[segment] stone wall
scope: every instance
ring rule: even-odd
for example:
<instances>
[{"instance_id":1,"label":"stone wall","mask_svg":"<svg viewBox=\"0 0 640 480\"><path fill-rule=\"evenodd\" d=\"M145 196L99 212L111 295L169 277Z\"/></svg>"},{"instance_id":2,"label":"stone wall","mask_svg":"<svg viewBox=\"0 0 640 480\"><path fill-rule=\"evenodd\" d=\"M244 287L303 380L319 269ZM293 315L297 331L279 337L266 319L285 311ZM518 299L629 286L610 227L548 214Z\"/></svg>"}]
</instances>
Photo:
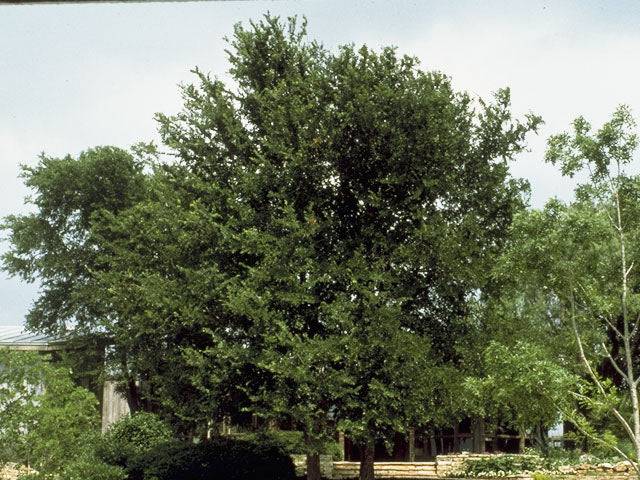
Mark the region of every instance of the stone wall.
<instances>
[{"instance_id":1,"label":"stone wall","mask_svg":"<svg viewBox=\"0 0 640 480\"><path fill-rule=\"evenodd\" d=\"M21 476L31 473L35 473L35 470L26 467L21 465L17 465L14 463L9 463L0 468L0 480L17 480Z\"/></svg>"},{"instance_id":2,"label":"stone wall","mask_svg":"<svg viewBox=\"0 0 640 480\"><path fill-rule=\"evenodd\" d=\"M322 476L329 479L333 478L334 466L333 459L331 455L320 455L320 468ZM306 475L306 455L302 454L295 454L291 456L295 466L296 471L296 475L300 477Z\"/></svg>"},{"instance_id":3,"label":"stone wall","mask_svg":"<svg viewBox=\"0 0 640 480\"><path fill-rule=\"evenodd\" d=\"M420 478L436 478L436 466L435 462L375 462L374 467L374 471L376 479L396 479L409 478L413 479ZM344 462L334 462L333 467L333 479L339 480L342 479L352 479L358 477L360 464L359 462Z\"/></svg>"}]
</instances>

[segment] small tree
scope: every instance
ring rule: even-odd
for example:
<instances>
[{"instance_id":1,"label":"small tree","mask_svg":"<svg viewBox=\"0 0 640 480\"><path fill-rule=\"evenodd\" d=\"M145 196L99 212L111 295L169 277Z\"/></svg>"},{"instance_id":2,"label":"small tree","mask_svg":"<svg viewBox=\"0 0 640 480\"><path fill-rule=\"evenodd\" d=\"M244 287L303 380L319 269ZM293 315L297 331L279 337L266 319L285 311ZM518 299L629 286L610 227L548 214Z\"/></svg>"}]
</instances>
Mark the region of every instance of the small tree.
<instances>
[{"instance_id":1,"label":"small tree","mask_svg":"<svg viewBox=\"0 0 640 480\"><path fill-rule=\"evenodd\" d=\"M585 285L577 279L570 285L568 314L578 347L581 361L588 375L595 385L603 401L610 397L606 379L601 376L589 355L589 350L579 329L578 316L589 316L592 322L603 322L608 327L618 346L618 355L602 340L598 353L608 359L616 374L622 378L624 389L631 408L631 419L626 418L617 405L610 405L610 414L618 420L634 446L636 462L640 459L640 404L638 396L640 377L634 353L637 346L636 334L640 317L638 294L634 289L637 284L637 274L634 270L637 252L634 245L638 229L637 184L626 175L625 168L633 160L637 145L636 124L628 108L620 106L614 113L611 120L607 122L596 132L592 132L590 125L582 116L575 120L573 134L562 134L550 137L546 160L560 166L563 174L570 176L586 170L590 182L589 189L584 191L595 201L597 212L605 215L608 220L610 242L603 246L608 257L617 263L617 281L608 288L597 290L597 286L592 283ZM579 298L596 313L591 315L579 309ZM639 477L640 469L634 464Z\"/></svg>"},{"instance_id":2,"label":"small tree","mask_svg":"<svg viewBox=\"0 0 640 480\"><path fill-rule=\"evenodd\" d=\"M10 351L3 349L0 354L0 461L21 463L32 467L43 475L61 473L67 464L86 454L99 432L99 422L98 401L92 393L74 384L69 371L50 363L46 358L34 353Z\"/></svg>"},{"instance_id":3,"label":"small tree","mask_svg":"<svg viewBox=\"0 0 640 480\"><path fill-rule=\"evenodd\" d=\"M549 140L546 160L561 167L563 174L571 176L582 172L587 181L576 189L576 200L567 206L557 200L550 200L543 210L524 212L517 217L512 228L513 241L501 261L503 270L521 290L521 301L540 325L546 324L547 336L544 341L551 345L564 338L565 349L556 348L557 360L566 367L571 368L572 358L578 358L582 374L592 383L593 388L574 386L573 395L585 408L600 412L606 411L631 441L636 452L633 457L637 460L640 453L640 412L638 404L638 352L637 329L639 314L638 289L640 277L635 266L639 260L640 218L639 202L640 186L638 177L629 176L625 170L632 161L637 144L634 121L627 107L619 107L611 119L595 132L582 116L573 122L573 132L552 136ZM567 409L566 418L574 420L579 430L597 443L609 444L587 425L577 409ZM608 445L626 458L624 451L614 444Z\"/></svg>"}]
</instances>

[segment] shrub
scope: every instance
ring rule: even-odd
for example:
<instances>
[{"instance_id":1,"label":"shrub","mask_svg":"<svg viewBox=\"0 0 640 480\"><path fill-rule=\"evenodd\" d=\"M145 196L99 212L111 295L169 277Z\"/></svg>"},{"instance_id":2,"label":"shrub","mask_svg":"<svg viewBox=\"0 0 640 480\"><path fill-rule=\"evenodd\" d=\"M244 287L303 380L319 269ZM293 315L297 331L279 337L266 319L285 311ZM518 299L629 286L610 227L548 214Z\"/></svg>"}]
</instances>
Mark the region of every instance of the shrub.
<instances>
[{"instance_id":1,"label":"shrub","mask_svg":"<svg viewBox=\"0 0 640 480\"><path fill-rule=\"evenodd\" d=\"M303 432L294 430L275 430L271 431L247 432L234 435L234 438L265 444L274 444L289 454L302 454L306 453L306 448ZM334 440L330 440L325 442L321 445L319 453L323 455L331 455L334 460L342 460L342 451L338 442Z\"/></svg>"},{"instance_id":2,"label":"shrub","mask_svg":"<svg viewBox=\"0 0 640 480\"><path fill-rule=\"evenodd\" d=\"M200 444L191 444L175 441L157 446L147 453L136 457L129 466L129 479L134 480L174 480L178 479L201 480L246 480L250 479L271 480L294 480L296 477L293 463L289 455L276 445L229 438L218 438L209 442Z\"/></svg>"},{"instance_id":3,"label":"shrub","mask_svg":"<svg viewBox=\"0 0 640 480\"><path fill-rule=\"evenodd\" d=\"M96 450L98 457L108 464L126 467L131 459L149 451L154 447L167 442L173 438L171 428L155 414L144 412L139 412L123 418L111 426L99 441Z\"/></svg>"},{"instance_id":4,"label":"shrub","mask_svg":"<svg viewBox=\"0 0 640 480\"><path fill-rule=\"evenodd\" d=\"M91 454L78 457L70 461L65 465L59 473L55 474L50 474L39 472L35 472L28 474L24 474L17 476L21 480L127 480L127 476L125 470L120 467L106 464ZM6 478L15 478L8 475Z\"/></svg>"},{"instance_id":5,"label":"shrub","mask_svg":"<svg viewBox=\"0 0 640 480\"><path fill-rule=\"evenodd\" d=\"M127 477L125 470L123 468L113 465L109 465L94 457L81 457L65 466L58 480L125 480Z\"/></svg>"},{"instance_id":6,"label":"shrub","mask_svg":"<svg viewBox=\"0 0 640 480\"><path fill-rule=\"evenodd\" d=\"M517 474L527 471L531 472L542 468L542 459L534 455L498 455L481 458L465 460L461 476L469 477L492 476L505 476Z\"/></svg>"},{"instance_id":7,"label":"shrub","mask_svg":"<svg viewBox=\"0 0 640 480\"><path fill-rule=\"evenodd\" d=\"M0 401L0 463L13 462L20 464L28 464L42 475L58 475L67 463L82 455L93 446L93 442L99 433L99 420L98 401L91 392L74 384L70 371L49 361L50 357L31 352L13 351L0 349Z\"/></svg>"},{"instance_id":8,"label":"shrub","mask_svg":"<svg viewBox=\"0 0 640 480\"><path fill-rule=\"evenodd\" d=\"M259 443L271 443L277 446L287 453L291 454L304 453L306 449L304 441L304 436L303 432L294 430L274 430L272 431L265 431L257 433L255 441Z\"/></svg>"}]
</instances>

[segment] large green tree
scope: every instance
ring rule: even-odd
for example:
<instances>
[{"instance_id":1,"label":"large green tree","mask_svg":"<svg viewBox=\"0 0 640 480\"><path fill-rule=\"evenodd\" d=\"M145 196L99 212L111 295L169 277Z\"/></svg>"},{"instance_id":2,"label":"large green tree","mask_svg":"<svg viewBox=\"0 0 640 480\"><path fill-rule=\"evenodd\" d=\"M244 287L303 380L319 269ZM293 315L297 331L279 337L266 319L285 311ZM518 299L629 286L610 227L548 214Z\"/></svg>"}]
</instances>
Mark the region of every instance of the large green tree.
<instances>
[{"instance_id":1,"label":"large green tree","mask_svg":"<svg viewBox=\"0 0 640 480\"><path fill-rule=\"evenodd\" d=\"M454 90L447 75L421 70L415 58L399 56L392 47L378 51L346 45L332 52L306 38L304 25L267 16L247 29L237 25L229 50L231 80L228 84L197 71L198 83L183 88L184 109L175 116L158 116L164 149L175 158L157 165L146 181L136 164L118 183L124 203L107 202L63 208L59 227L46 205L50 190L35 182L37 214L8 219L14 247L4 262L13 273L51 278L57 298L68 298L56 279L65 278L67 262L82 273L64 283L77 301L70 310L58 309L43 322L30 321L36 329L68 320L109 333L133 389L138 378L150 403L173 413L188 425L202 425L239 407L289 416L305 430L310 456L335 424L362 446L361 479L373 478L373 445L398 430L442 416L439 400L446 393L446 373L460 366L457 344L468 331L469 300L486 285L488 268L501 249L513 215L521 206L522 183L509 177L508 161L524 148L524 136L538 126L539 118L529 115L523 122L511 118L509 90L500 90L489 103ZM85 217L77 242L81 256L72 258L65 227ZM49 245L32 239L49 238L32 225L53 225L53 239L65 247L52 258ZM87 186L72 184L61 201L62 208ZM34 171L28 178L47 178L53 167ZM100 309L84 316L83 298ZM98 184L109 175L89 175ZM90 153L71 164L81 166Z\"/></svg>"},{"instance_id":2,"label":"large green tree","mask_svg":"<svg viewBox=\"0 0 640 480\"><path fill-rule=\"evenodd\" d=\"M381 51L345 46L333 52L305 39L305 29L271 16L247 29L237 26L229 53L231 83L227 84L197 71L198 83L184 87L185 108L176 116L159 116L163 141L178 160L161 169L169 193L119 216L119 240L105 243L113 268L102 276L116 308L146 332L165 332L171 343L186 325L206 334L202 344L185 342L179 353L192 364L193 382L203 392L215 393L231 378L219 372L239 372L249 385L242 385L257 411L289 413L305 430L311 448L328 431L323 427L333 421L361 444L364 458L361 478L372 478L373 442L414 423L428 420L438 407L429 401L439 367L456 361L455 343L465 331L468 296L485 284L487 267L500 250L513 213L521 203L522 185L509 177L508 161L523 148L524 136L540 122L532 115L522 123L511 118L508 90L500 91L492 102L474 102L467 94L455 92L445 74L421 71L415 58L398 56L392 47Z\"/></svg>"}]
</instances>

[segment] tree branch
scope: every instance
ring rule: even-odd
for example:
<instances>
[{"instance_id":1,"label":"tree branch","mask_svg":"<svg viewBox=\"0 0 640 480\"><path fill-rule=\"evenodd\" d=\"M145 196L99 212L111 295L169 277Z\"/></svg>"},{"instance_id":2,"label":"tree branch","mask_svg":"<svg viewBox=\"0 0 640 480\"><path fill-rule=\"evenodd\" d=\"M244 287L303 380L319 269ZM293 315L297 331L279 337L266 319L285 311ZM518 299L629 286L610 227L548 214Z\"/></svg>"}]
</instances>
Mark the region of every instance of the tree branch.
<instances>
[{"instance_id":1,"label":"tree branch","mask_svg":"<svg viewBox=\"0 0 640 480\"><path fill-rule=\"evenodd\" d=\"M610 352L603 341L602 343L601 341L601 345L615 370L624 378L629 382L633 382L635 380L633 379L628 379L627 376L617 363Z\"/></svg>"},{"instance_id":2,"label":"tree branch","mask_svg":"<svg viewBox=\"0 0 640 480\"><path fill-rule=\"evenodd\" d=\"M591 366L585 354L582 342L575 319L575 303L573 295L571 297L571 320L574 333L578 345L580 358L588 373L596 385L603 397L607 397L606 391L600 380ZM611 411L621 424L631 439L631 440L635 442L636 437L633 430L630 426L628 422L615 407L611 407ZM633 382L633 379L628 379L628 381Z\"/></svg>"}]
</instances>

